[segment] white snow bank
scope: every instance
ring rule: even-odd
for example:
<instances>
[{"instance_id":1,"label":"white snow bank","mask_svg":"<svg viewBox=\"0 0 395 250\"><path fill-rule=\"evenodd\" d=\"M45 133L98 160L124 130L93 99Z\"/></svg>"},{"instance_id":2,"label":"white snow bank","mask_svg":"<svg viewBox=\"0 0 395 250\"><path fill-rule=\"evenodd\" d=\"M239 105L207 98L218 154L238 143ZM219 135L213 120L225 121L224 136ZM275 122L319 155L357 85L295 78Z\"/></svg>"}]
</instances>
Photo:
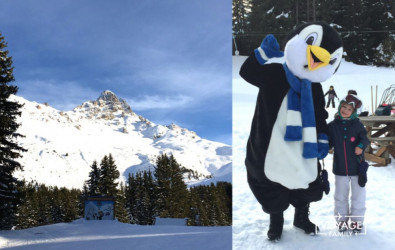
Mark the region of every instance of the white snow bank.
<instances>
[{"instance_id":1,"label":"white snow bank","mask_svg":"<svg viewBox=\"0 0 395 250\"><path fill-rule=\"evenodd\" d=\"M22 230L8 231L0 231L0 248L13 249L39 250L46 249L68 250L111 249L137 249L141 250L170 249L179 250L189 249L193 250L204 249L232 249L232 240L231 227L197 227L175 226L143 226L127 224L116 221L88 221L81 219L70 223L61 223Z\"/></svg>"}]
</instances>

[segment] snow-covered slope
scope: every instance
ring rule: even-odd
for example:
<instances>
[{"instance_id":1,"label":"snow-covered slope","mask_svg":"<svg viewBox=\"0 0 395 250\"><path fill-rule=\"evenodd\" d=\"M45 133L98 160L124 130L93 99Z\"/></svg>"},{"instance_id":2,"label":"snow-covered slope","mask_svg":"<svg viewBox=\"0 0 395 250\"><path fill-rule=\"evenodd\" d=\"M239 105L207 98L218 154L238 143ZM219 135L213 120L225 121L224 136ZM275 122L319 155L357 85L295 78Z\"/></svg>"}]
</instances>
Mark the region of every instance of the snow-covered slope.
<instances>
[{"instance_id":1,"label":"snow-covered slope","mask_svg":"<svg viewBox=\"0 0 395 250\"><path fill-rule=\"evenodd\" d=\"M357 236L348 234L338 235L333 215L334 203L334 176L332 172L333 155L329 154L325 159L325 166L329 173L331 188L329 195L325 195L321 201L311 203L310 212L310 219L320 227L321 233L316 236L305 235L303 231L293 227L294 208L290 206L284 213L284 229L281 240L275 244L267 240L267 232L269 225L269 215L263 212L261 206L256 200L248 186L244 161L246 154L246 147L255 106L258 89L244 81L238 74L241 65L247 57L233 57L233 158L234 162L233 177L233 249L237 250L274 249L374 249L395 249L395 243L392 230L395 220L394 204L395 192L395 163L393 158L391 164L386 167L369 167L368 176L366 204L367 208L365 222L366 234ZM343 61L337 73L329 81L322 83L325 93L332 84L340 98L344 97L349 89L355 89L364 103L365 110L371 110L371 86L378 86L378 103L384 90L394 84L395 74L395 68L382 68L367 66L361 66ZM333 119L336 109L328 108L329 118L327 122ZM336 108L339 101L336 100Z\"/></svg>"},{"instance_id":2,"label":"snow-covered slope","mask_svg":"<svg viewBox=\"0 0 395 250\"><path fill-rule=\"evenodd\" d=\"M19 161L24 167L24 171L15 174L19 177L51 185L80 188L88 177L90 166L95 159L100 163L103 157L111 153L121 174L121 181L125 181L129 173L134 173L141 170L153 169L156 157L162 153L173 154L178 162L183 166L198 172L202 176L199 180L191 179L186 179L187 183L191 185L206 181L204 177L213 176L209 181L231 181L231 155L232 151L229 145L200 138L196 133L172 124L167 126L157 125L145 118L134 113L128 104L110 91L104 91L96 101L87 101L73 110L65 112L57 110L47 105L29 101L17 96L10 97L23 104L22 115L19 120L21 124L18 132L27 137L18 140L22 146L28 150Z\"/></svg>"},{"instance_id":3,"label":"snow-covered slope","mask_svg":"<svg viewBox=\"0 0 395 250\"><path fill-rule=\"evenodd\" d=\"M127 224L114 221L105 220L99 221L88 221L80 219L70 223L62 223L38 227L22 230L4 231L0 231L0 249L16 249L37 250L48 249L67 250L71 249L78 250L108 249L121 250L125 249L152 250L163 250L167 249L178 250L185 250L183 249L196 250L200 249L209 250L232 250L232 227L222 227L162 226L146 226Z\"/></svg>"}]
</instances>

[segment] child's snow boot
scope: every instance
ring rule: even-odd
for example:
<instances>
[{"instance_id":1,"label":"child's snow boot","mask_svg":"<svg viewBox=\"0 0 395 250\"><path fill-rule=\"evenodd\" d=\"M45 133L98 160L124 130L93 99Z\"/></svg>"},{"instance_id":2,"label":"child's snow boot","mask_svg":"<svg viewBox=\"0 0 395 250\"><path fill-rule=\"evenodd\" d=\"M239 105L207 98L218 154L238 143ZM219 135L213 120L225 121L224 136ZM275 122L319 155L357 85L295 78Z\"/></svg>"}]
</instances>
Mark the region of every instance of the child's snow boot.
<instances>
[{"instance_id":1,"label":"child's snow boot","mask_svg":"<svg viewBox=\"0 0 395 250\"><path fill-rule=\"evenodd\" d=\"M345 221L340 221L338 224L338 228L339 232L344 232L348 230L349 228L348 223Z\"/></svg>"},{"instance_id":2,"label":"child's snow boot","mask_svg":"<svg viewBox=\"0 0 395 250\"><path fill-rule=\"evenodd\" d=\"M352 223L351 221L350 229L352 229L353 233L357 234L361 233L362 229L363 229L363 225L362 222L357 222L353 221Z\"/></svg>"},{"instance_id":3,"label":"child's snow boot","mask_svg":"<svg viewBox=\"0 0 395 250\"><path fill-rule=\"evenodd\" d=\"M308 215L309 217L309 204L306 205L301 207L295 207L295 212L293 225L303 230L307 234L315 235L319 230L318 226L317 226L310 221Z\"/></svg>"},{"instance_id":4,"label":"child's snow boot","mask_svg":"<svg viewBox=\"0 0 395 250\"><path fill-rule=\"evenodd\" d=\"M280 240L282 234L284 221L283 214L283 212L279 212L281 213L274 213L270 214L270 224L269 229L267 234L270 241L276 241Z\"/></svg>"}]
</instances>

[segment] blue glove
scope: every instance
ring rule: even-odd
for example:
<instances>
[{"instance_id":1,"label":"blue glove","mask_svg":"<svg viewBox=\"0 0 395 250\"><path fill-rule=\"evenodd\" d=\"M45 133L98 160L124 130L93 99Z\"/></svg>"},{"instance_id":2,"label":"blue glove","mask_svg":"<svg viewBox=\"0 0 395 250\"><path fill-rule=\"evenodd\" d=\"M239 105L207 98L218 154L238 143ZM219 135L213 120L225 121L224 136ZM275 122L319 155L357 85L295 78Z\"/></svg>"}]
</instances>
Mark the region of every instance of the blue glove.
<instances>
[{"instance_id":1,"label":"blue glove","mask_svg":"<svg viewBox=\"0 0 395 250\"><path fill-rule=\"evenodd\" d=\"M323 159L327 156L329 149L328 137L327 135L323 133L319 133L318 136L318 158L319 160Z\"/></svg>"},{"instance_id":2,"label":"blue glove","mask_svg":"<svg viewBox=\"0 0 395 250\"><path fill-rule=\"evenodd\" d=\"M276 57L284 57L284 52L280 51L280 47L275 37L271 34L270 34L265 37L260 46L256 49L254 51L256 58L261 65L262 65L268 60L271 58Z\"/></svg>"},{"instance_id":3,"label":"blue glove","mask_svg":"<svg viewBox=\"0 0 395 250\"><path fill-rule=\"evenodd\" d=\"M367 182L367 172L369 165L366 161L361 161L360 165L358 167L358 183L360 187L365 187L365 186Z\"/></svg>"}]
</instances>

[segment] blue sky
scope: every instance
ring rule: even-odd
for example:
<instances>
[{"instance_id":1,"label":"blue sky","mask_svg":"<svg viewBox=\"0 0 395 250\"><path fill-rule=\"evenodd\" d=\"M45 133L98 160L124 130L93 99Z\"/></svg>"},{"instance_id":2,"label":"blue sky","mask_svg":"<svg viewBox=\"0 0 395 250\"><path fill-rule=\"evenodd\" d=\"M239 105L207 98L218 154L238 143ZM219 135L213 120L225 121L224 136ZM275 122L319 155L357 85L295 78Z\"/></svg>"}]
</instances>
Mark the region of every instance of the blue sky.
<instances>
[{"instance_id":1,"label":"blue sky","mask_svg":"<svg viewBox=\"0 0 395 250\"><path fill-rule=\"evenodd\" d=\"M0 31L8 44L9 55L13 57L15 83L19 88L18 95L31 101L46 102L59 110L70 110L85 101L97 99L102 91L109 90L127 101L135 112L156 123L164 125L175 123L198 133L201 137L230 144L232 135L231 30L231 0L105 0L1 0L0 5Z\"/></svg>"}]
</instances>

